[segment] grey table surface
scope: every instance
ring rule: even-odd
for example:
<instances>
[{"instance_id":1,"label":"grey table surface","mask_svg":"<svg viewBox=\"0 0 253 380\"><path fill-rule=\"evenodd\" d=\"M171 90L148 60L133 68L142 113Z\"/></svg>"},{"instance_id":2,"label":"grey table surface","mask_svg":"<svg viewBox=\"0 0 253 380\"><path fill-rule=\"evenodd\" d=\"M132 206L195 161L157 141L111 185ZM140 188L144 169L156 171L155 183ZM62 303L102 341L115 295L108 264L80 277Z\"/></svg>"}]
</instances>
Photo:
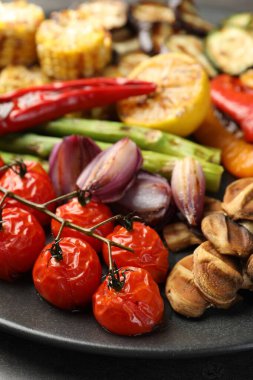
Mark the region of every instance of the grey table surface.
<instances>
[{"instance_id":1,"label":"grey table surface","mask_svg":"<svg viewBox=\"0 0 253 380\"><path fill-rule=\"evenodd\" d=\"M31 380L90 379L110 380L119 379L156 379L161 380L165 379L192 380L204 379L209 380L223 379L228 380L248 380L253 379L253 351L231 355L181 360L154 360L118 358L86 354L45 345L13 336L0 331L0 380L10 379ZM198 0L202 14L212 21L221 19L233 11L239 11L253 10L253 0ZM48 9L52 10L78 3L77 1L37 0L36 2Z\"/></svg>"}]
</instances>

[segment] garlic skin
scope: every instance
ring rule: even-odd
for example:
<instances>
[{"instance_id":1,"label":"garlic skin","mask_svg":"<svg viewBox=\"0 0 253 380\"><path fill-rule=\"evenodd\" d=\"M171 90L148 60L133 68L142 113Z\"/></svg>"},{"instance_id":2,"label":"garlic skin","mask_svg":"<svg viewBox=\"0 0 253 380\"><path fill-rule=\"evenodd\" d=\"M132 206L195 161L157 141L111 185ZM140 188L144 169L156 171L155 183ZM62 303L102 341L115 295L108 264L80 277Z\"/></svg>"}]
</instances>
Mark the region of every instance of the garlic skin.
<instances>
[{"instance_id":1,"label":"garlic skin","mask_svg":"<svg viewBox=\"0 0 253 380\"><path fill-rule=\"evenodd\" d=\"M196 160L191 157L187 157L182 160L176 162L175 166L172 173L171 186L173 197L178 208L186 219L189 224L193 226L198 226L203 216L203 212L206 186L205 179L201 165Z\"/></svg>"}]
</instances>

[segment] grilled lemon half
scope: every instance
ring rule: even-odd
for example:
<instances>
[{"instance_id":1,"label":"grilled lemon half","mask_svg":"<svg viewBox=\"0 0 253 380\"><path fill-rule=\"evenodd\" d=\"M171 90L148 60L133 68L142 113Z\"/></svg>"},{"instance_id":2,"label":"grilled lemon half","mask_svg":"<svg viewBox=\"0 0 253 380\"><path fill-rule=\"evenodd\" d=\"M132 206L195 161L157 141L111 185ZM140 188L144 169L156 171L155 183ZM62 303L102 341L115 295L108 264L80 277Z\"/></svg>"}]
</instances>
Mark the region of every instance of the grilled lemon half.
<instances>
[{"instance_id":1,"label":"grilled lemon half","mask_svg":"<svg viewBox=\"0 0 253 380\"><path fill-rule=\"evenodd\" d=\"M129 125L135 125L143 127L158 129L181 136L187 136L196 130L202 122L207 114L210 103L210 93L208 77L201 65L191 57L183 53L172 52L164 54L158 55L139 64L129 75L129 79L137 79L154 82L157 86L156 90L153 94L129 98L118 103L118 108L119 116L123 122Z\"/></svg>"}]
</instances>

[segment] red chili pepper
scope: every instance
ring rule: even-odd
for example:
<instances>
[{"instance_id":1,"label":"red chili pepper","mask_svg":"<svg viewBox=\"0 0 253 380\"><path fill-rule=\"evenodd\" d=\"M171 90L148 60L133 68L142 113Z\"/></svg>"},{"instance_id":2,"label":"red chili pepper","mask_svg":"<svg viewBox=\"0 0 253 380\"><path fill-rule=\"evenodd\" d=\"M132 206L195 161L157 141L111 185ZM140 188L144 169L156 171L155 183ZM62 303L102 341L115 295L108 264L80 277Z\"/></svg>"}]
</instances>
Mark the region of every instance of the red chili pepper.
<instances>
[{"instance_id":1,"label":"red chili pepper","mask_svg":"<svg viewBox=\"0 0 253 380\"><path fill-rule=\"evenodd\" d=\"M83 79L64 82L56 82L49 84L19 90L6 94L0 96L0 136L12 132L20 131L62 116L68 113L108 105L131 96L143 95L148 94L154 91L156 86L152 83L141 81L133 80L106 78L92 78L90 79Z\"/></svg>"},{"instance_id":2,"label":"red chili pepper","mask_svg":"<svg viewBox=\"0 0 253 380\"><path fill-rule=\"evenodd\" d=\"M235 120L240 126L244 133L245 140L249 142L253 142L253 96L252 92L245 87L243 85L238 78L235 78L228 75L221 75L213 79L211 85L211 95L213 103L222 111Z\"/></svg>"}]
</instances>

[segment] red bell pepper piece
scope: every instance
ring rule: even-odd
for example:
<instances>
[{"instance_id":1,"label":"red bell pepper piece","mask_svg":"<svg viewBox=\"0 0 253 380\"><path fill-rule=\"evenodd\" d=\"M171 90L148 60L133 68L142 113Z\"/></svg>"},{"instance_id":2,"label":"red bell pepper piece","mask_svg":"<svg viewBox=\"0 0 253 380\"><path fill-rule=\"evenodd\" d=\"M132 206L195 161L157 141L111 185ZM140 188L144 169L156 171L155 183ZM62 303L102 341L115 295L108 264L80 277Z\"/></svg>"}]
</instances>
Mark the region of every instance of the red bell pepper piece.
<instances>
[{"instance_id":1,"label":"red bell pepper piece","mask_svg":"<svg viewBox=\"0 0 253 380\"><path fill-rule=\"evenodd\" d=\"M118 79L108 78L93 78L89 79L83 79L65 82L56 82L49 84L19 90L6 94L0 95L0 136L12 132L20 131L25 129L60 117L68 113L108 105L131 96L135 96L148 94L154 91L156 87L153 83L135 80Z\"/></svg>"},{"instance_id":2,"label":"red bell pepper piece","mask_svg":"<svg viewBox=\"0 0 253 380\"><path fill-rule=\"evenodd\" d=\"M236 121L239 125L243 131L245 139L249 142L253 142L253 95L251 91L244 87L238 78L235 78L228 75L220 75L212 80L211 85L211 97L214 104L218 108Z\"/></svg>"}]
</instances>

